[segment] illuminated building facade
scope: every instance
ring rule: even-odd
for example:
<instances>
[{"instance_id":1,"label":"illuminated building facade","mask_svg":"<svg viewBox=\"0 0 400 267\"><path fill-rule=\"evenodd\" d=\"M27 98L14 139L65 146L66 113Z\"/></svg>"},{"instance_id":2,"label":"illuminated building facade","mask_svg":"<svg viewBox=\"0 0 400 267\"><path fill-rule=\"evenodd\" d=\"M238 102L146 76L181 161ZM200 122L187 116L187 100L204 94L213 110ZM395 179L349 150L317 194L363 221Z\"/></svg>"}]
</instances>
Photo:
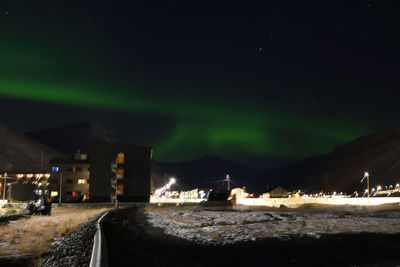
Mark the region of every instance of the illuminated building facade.
<instances>
[{"instance_id":1,"label":"illuminated building facade","mask_svg":"<svg viewBox=\"0 0 400 267\"><path fill-rule=\"evenodd\" d=\"M5 199L22 200L32 199L35 195L39 195L48 194L48 187L50 183L49 178L50 180L51 175L50 173L46 173L42 171L35 172L7 172L0 175L1 182L0 183L0 192L2 199L5 191ZM8 177L5 184L2 178ZM4 186L6 187L4 191Z\"/></svg>"},{"instance_id":2,"label":"illuminated building facade","mask_svg":"<svg viewBox=\"0 0 400 267\"><path fill-rule=\"evenodd\" d=\"M90 174L91 180L89 189L91 202L107 202L114 198L117 191L117 201L131 201L148 202L150 199L150 185L152 148L126 143L102 143L94 146L89 153L90 165Z\"/></svg>"},{"instance_id":3,"label":"illuminated building facade","mask_svg":"<svg viewBox=\"0 0 400 267\"><path fill-rule=\"evenodd\" d=\"M152 151L151 148L139 146L127 143L106 142L95 145L88 154L77 152L72 159L54 159L50 161L51 176L49 180L49 193L55 202L59 200L60 191L62 202L82 202L86 201L95 202L108 202L114 199L116 192L118 201L149 201L150 195L151 155Z\"/></svg>"},{"instance_id":4,"label":"illuminated building facade","mask_svg":"<svg viewBox=\"0 0 400 267\"><path fill-rule=\"evenodd\" d=\"M89 193L90 175L88 155L77 151L72 159L54 159L50 161L50 169L51 173L49 190L49 194L53 201L58 201L60 196L60 190L61 192L61 198L62 202L85 202L89 197Z\"/></svg>"}]
</instances>

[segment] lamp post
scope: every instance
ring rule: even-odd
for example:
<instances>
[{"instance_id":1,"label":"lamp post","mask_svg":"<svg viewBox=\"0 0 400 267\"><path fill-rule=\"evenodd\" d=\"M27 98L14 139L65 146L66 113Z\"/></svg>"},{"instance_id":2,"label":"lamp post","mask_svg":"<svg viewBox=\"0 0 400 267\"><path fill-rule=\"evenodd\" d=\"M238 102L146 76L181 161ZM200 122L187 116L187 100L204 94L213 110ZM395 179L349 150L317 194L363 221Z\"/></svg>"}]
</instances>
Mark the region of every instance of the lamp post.
<instances>
[{"instance_id":1,"label":"lamp post","mask_svg":"<svg viewBox=\"0 0 400 267\"><path fill-rule=\"evenodd\" d=\"M16 178L8 177L7 176L7 172L5 172L3 178L2 176L3 180L3 204L5 201L5 197L6 189L7 179L14 179ZM10 192L10 200L11 198L11 190ZM10 189L11 187L11 182L10 184Z\"/></svg>"},{"instance_id":2,"label":"lamp post","mask_svg":"<svg viewBox=\"0 0 400 267\"><path fill-rule=\"evenodd\" d=\"M228 173L226 176L226 178L228 190L229 192L230 190L230 177Z\"/></svg>"},{"instance_id":3,"label":"lamp post","mask_svg":"<svg viewBox=\"0 0 400 267\"><path fill-rule=\"evenodd\" d=\"M5 173L3 177L3 203L5 203L5 193L6 189L5 191L6 185L6 177L7 173Z\"/></svg>"},{"instance_id":4,"label":"lamp post","mask_svg":"<svg viewBox=\"0 0 400 267\"><path fill-rule=\"evenodd\" d=\"M365 172L364 176L361 181L362 183L366 177L367 181L367 191L368 201L370 196L369 183L369 173L367 172Z\"/></svg>"},{"instance_id":5,"label":"lamp post","mask_svg":"<svg viewBox=\"0 0 400 267\"><path fill-rule=\"evenodd\" d=\"M61 200L62 196L62 172L60 172L60 183L59 198L59 205L63 204L62 203L62 198Z\"/></svg>"}]
</instances>

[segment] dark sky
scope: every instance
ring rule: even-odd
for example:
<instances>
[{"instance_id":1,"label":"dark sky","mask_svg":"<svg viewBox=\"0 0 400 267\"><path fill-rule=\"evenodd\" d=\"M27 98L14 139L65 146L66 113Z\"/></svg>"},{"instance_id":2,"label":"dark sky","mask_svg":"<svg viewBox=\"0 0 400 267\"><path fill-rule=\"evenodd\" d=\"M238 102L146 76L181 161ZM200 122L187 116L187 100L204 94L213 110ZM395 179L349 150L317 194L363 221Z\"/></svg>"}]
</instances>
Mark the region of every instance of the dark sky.
<instances>
[{"instance_id":1,"label":"dark sky","mask_svg":"<svg viewBox=\"0 0 400 267\"><path fill-rule=\"evenodd\" d=\"M308 156L330 152L334 147L364 135L398 124L399 106L400 19L397 1L240 1L240 3L218 1L208 4L203 1L12 1L0 2L0 104L2 108L0 121L20 131L28 131L86 121L91 121L115 131L124 138L136 143L154 147L154 158L163 161L179 161L209 155L215 155L253 166L263 167L297 160Z\"/></svg>"}]
</instances>

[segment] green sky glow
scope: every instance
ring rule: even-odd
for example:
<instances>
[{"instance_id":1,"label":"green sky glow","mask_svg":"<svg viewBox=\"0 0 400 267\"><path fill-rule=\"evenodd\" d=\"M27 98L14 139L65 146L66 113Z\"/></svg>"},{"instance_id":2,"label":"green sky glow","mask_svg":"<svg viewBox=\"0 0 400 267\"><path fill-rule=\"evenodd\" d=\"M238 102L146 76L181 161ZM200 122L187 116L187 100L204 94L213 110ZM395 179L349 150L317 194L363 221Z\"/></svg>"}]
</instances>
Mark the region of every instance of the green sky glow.
<instances>
[{"instance_id":1,"label":"green sky glow","mask_svg":"<svg viewBox=\"0 0 400 267\"><path fill-rule=\"evenodd\" d=\"M209 92L219 91L218 85L210 84L209 88L203 88L209 93L203 96L201 87L191 91L190 85L184 90L176 91L172 94L167 93L170 86L159 82L134 81L135 73L131 73L133 78L122 80L116 79L116 73L106 75L92 62L92 58L72 49L55 46L51 49L40 49L38 44L30 47L3 43L0 47L0 96L7 97L101 109L118 110L134 113L142 113L165 116L173 120L173 128L161 141L153 142L150 133L146 145L154 146L154 158L166 161L183 160L208 155L216 155L229 158L234 158L242 154L252 156L288 159L297 159L311 155L329 152L337 145L351 140L368 132L368 130L342 123L338 120L325 120L323 114L310 114L290 111L276 105L261 105L258 101L242 103L240 97L232 98L228 96L229 101L224 101L220 96L210 97ZM222 89L229 93L230 84ZM72 66L73 62L79 62L76 67ZM145 127L139 130L146 131Z\"/></svg>"}]
</instances>

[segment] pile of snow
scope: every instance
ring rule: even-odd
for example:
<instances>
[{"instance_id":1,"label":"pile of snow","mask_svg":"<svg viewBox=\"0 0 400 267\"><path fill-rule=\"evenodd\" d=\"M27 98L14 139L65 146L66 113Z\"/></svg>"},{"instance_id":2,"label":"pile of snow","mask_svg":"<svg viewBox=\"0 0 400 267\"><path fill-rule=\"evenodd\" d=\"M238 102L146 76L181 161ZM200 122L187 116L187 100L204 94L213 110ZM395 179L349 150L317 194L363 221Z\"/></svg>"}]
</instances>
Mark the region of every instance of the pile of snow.
<instances>
[{"instance_id":1,"label":"pile of snow","mask_svg":"<svg viewBox=\"0 0 400 267\"><path fill-rule=\"evenodd\" d=\"M180 210L162 209L145 211L148 222L154 226L163 229L165 233L202 244L230 244L245 241L254 241L258 239L271 238L287 239L293 237L306 235L318 238L323 234L372 232L375 233L400 233L400 212L392 211L368 212L370 211L345 211L325 209L326 210L305 210L287 211L283 212L279 211L231 211Z\"/></svg>"}]
</instances>

